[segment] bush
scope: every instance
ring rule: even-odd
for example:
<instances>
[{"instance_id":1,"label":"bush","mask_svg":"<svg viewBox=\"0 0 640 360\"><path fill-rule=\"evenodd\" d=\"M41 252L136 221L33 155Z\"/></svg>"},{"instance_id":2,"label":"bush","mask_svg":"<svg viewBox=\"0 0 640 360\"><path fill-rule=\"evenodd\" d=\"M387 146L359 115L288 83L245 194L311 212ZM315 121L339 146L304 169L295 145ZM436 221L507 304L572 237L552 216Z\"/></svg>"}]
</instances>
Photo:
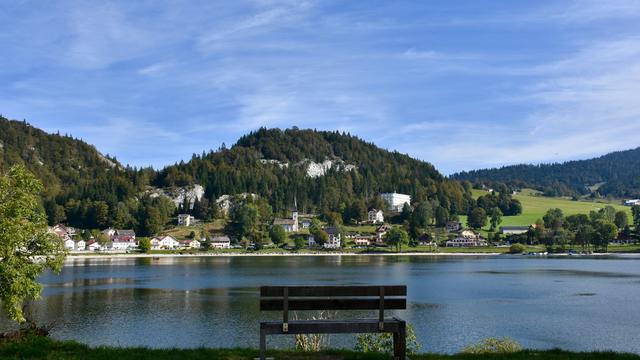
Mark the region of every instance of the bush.
<instances>
[{"instance_id":1,"label":"bush","mask_svg":"<svg viewBox=\"0 0 640 360\"><path fill-rule=\"evenodd\" d=\"M510 246L509 252L513 254L522 253L526 251L526 247L524 245L517 243Z\"/></svg>"},{"instance_id":2,"label":"bush","mask_svg":"<svg viewBox=\"0 0 640 360\"><path fill-rule=\"evenodd\" d=\"M516 341L506 337L502 338L489 338L482 340L479 344L468 346L463 350L463 353L472 354L506 353L511 353L518 352L523 350L522 346Z\"/></svg>"},{"instance_id":3,"label":"bush","mask_svg":"<svg viewBox=\"0 0 640 360\"><path fill-rule=\"evenodd\" d=\"M379 334L361 334L357 336L354 350L360 352L370 352L393 353L393 335L390 333L381 333ZM418 341L413 326L407 324L406 331L406 338L407 354L416 354L422 346Z\"/></svg>"}]
</instances>

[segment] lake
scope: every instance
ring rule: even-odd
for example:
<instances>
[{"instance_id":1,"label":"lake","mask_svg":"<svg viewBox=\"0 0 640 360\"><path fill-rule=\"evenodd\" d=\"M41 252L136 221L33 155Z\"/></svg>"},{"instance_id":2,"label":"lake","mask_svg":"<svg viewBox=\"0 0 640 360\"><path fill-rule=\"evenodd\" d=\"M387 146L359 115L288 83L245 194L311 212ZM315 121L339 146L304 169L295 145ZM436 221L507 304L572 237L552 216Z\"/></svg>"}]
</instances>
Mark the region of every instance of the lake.
<instances>
[{"instance_id":1,"label":"lake","mask_svg":"<svg viewBox=\"0 0 640 360\"><path fill-rule=\"evenodd\" d=\"M395 313L414 326L423 351L453 353L486 337L510 337L531 348L560 348L572 350L593 350L604 349L640 353L640 258L629 256L606 258L541 258L503 255L480 257L390 256L194 257L70 259L60 275L48 273L42 276L45 287L43 298L34 305L34 315L41 323L54 323L53 338L72 339L92 345L168 347L258 347L258 320L276 318L277 314L260 313L258 307L259 285L332 284L406 284L408 288L408 310ZM354 335L331 337L330 347L352 347ZM292 336L270 338L269 347L292 347ZM8 323L3 317L0 321L5 329Z\"/></svg>"}]
</instances>

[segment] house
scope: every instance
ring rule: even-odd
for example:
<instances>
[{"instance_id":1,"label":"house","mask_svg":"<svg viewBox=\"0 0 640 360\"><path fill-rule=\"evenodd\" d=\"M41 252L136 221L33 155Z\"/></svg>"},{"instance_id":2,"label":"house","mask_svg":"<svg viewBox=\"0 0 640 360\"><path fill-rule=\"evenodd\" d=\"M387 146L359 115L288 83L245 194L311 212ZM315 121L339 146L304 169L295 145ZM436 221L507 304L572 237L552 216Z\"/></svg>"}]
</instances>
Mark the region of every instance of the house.
<instances>
[{"instance_id":1,"label":"house","mask_svg":"<svg viewBox=\"0 0 640 360\"><path fill-rule=\"evenodd\" d=\"M332 249L336 249L341 247L341 234L339 229L335 227L327 227L323 229L327 234L328 235L328 239L326 243L324 245L325 248Z\"/></svg>"},{"instance_id":2,"label":"house","mask_svg":"<svg viewBox=\"0 0 640 360\"><path fill-rule=\"evenodd\" d=\"M101 233L109 238L111 238L114 234L115 236L116 230L111 228L110 228L104 229Z\"/></svg>"},{"instance_id":3,"label":"house","mask_svg":"<svg viewBox=\"0 0 640 360\"><path fill-rule=\"evenodd\" d=\"M623 205L630 206L640 205L640 199L629 199L631 200L626 200Z\"/></svg>"},{"instance_id":4,"label":"house","mask_svg":"<svg viewBox=\"0 0 640 360\"><path fill-rule=\"evenodd\" d=\"M68 250L72 251L75 250L75 243L72 239L68 238L65 240L64 241L64 247Z\"/></svg>"},{"instance_id":5,"label":"house","mask_svg":"<svg viewBox=\"0 0 640 360\"><path fill-rule=\"evenodd\" d=\"M94 239L90 239L92 240L87 241L85 245L85 248L90 251L97 251L101 249L102 248L100 244Z\"/></svg>"},{"instance_id":6,"label":"house","mask_svg":"<svg viewBox=\"0 0 640 360\"><path fill-rule=\"evenodd\" d=\"M449 221L445 226L446 231L449 232L456 232L460 230L462 226L461 222L459 221Z\"/></svg>"},{"instance_id":7,"label":"house","mask_svg":"<svg viewBox=\"0 0 640 360\"><path fill-rule=\"evenodd\" d=\"M295 232L299 231L299 223L297 205L297 200L294 200L294 206L292 210L292 218L275 218L273 221L273 226L278 225L283 227L286 232Z\"/></svg>"},{"instance_id":8,"label":"house","mask_svg":"<svg viewBox=\"0 0 640 360\"><path fill-rule=\"evenodd\" d=\"M75 250L84 251L86 248L86 242L82 239L75 242Z\"/></svg>"},{"instance_id":9,"label":"house","mask_svg":"<svg viewBox=\"0 0 640 360\"><path fill-rule=\"evenodd\" d=\"M425 246L431 246L435 245L435 242L433 240L431 235L427 233L420 235L417 240L418 244L418 245Z\"/></svg>"},{"instance_id":10,"label":"house","mask_svg":"<svg viewBox=\"0 0 640 360\"><path fill-rule=\"evenodd\" d=\"M176 239L171 236L165 235L161 236L159 236L155 237L150 240L151 244L151 248L154 250L167 249L173 249L177 248L180 244Z\"/></svg>"},{"instance_id":11,"label":"house","mask_svg":"<svg viewBox=\"0 0 640 360\"><path fill-rule=\"evenodd\" d=\"M186 240L180 241L180 244L182 248L193 249L200 249L201 245L201 242L195 239L190 239L192 240Z\"/></svg>"},{"instance_id":12,"label":"house","mask_svg":"<svg viewBox=\"0 0 640 360\"><path fill-rule=\"evenodd\" d=\"M371 209L368 213L368 222L372 224L383 223L384 223L384 216L382 210L380 210L373 208L375 209Z\"/></svg>"},{"instance_id":13,"label":"house","mask_svg":"<svg viewBox=\"0 0 640 360\"><path fill-rule=\"evenodd\" d=\"M300 225L301 225L303 229L307 229L311 227L312 223L312 220L309 218L305 218L300 221Z\"/></svg>"},{"instance_id":14,"label":"house","mask_svg":"<svg viewBox=\"0 0 640 360\"><path fill-rule=\"evenodd\" d=\"M194 223L195 219L195 217L189 214L179 214L177 218L177 222L179 226L189 226Z\"/></svg>"},{"instance_id":15,"label":"house","mask_svg":"<svg viewBox=\"0 0 640 360\"><path fill-rule=\"evenodd\" d=\"M394 193L381 193L380 196L385 203L387 204L388 210L399 212L401 212L405 204L411 205L411 196L406 194L402 194L393 192Z\"/></svg>"},{"instance_id":16,"label":"house","mask_svg":"<svg viewBox=\"0 0 640 360\"><path fill-rule=\"evenodd\" d=\"M469 247L486 246L488 245L487 241L483 239L480 235L470 230L462 230L456 238L447 241L446 244L447 247Z\"/></svg>"},{"instance_id":17,"label":"house","mask_svg":"<svg viewBox=\"0 0 640 360\"><path fill-rule=\"evenodd\" d=\"M504 226L500 228L501 233L507 235L512 235L523 234L528 232L530 228L530 226Z\"/></svg>"},{"instance_id":18,"label":"house","mask_svg":"<svg viewBox=\"0 0 640 360\"><path fill-rule=\"evenodd\" d=\"M353 240L356 246L370 246L372 242L370 237L361 236L357 236L353 238Z\"/></svg>"},{"instance_id":19,"label":"house","mask_svg":"<svg viewBox=\"0 0 640 360\"><path fill-rule=\"evenodd\" d=\"M218 249L226 249L230 248L231 244L230 239L228 236L224 235L220 236L216 236L211 239L210 244L211 248Z\"/></svg>"},{"instance_id":20,"label":"house","mask_svg":"<svg viewBox=\"0 0 640 360\"><path fill-rule=\"evenodd\" d=\"M391 228L390 226L386 225L383 224L376 229L376 243L381 244L384 242L384 237L386 234Z\"/></svg>"}]
</instances>

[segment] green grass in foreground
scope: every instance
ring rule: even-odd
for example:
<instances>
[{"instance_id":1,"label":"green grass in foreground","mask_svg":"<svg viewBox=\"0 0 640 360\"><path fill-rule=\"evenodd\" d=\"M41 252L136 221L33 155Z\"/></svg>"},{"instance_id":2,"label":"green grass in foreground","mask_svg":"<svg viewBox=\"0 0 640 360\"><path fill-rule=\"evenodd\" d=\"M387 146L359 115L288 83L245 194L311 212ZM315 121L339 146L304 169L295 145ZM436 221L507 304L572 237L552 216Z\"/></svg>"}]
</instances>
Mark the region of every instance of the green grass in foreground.
<instances>
[{"instance_id":1,"label":"green grass in foreground","mask_svg":"<svg viewBox=\"0 0 640 360\"><path fill-rule=\"evenodd\" d=\"M30 337L23 341L0 344L0 359L68 359L101 360L113 359L124 360L134 359L138 360L149 359L159 360L170 359L193 360L209 360L213 359L228 360L237 360L252 359L258 356L258 351L253 349L168 349L164 350L140 348L122 348L100 347L93 348L71 341L58 341L47 338L37 337ZM605 352L581 353L567 352L558 350L540 351L526 350L518 353L477 355L463 354L452 355L426 354L412 355L411 360L466 359L517 360L524 359L548 359L552 360L569 359L583 359L598 360L602 359L627 360L640 360L640 355ZM327 360L332 359L375 360L390 359L389 355L374 353L361 353L343 350L329 350L318 353L310 353L287 351L269 351L268 355L280 360L294 360L310 359Z\"/></svg>"}]
</instances>

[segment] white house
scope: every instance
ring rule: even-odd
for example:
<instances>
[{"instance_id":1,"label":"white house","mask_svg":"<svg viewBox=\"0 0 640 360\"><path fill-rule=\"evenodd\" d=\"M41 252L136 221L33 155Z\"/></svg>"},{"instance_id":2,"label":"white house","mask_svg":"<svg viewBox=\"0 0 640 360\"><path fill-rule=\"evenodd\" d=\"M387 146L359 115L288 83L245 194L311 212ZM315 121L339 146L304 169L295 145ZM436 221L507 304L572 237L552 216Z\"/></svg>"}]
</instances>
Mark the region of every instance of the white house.
<instances>
[{"instance_id":1,"label":"white house","mask_svg":"<svg viewBox=\"0 0 640 360\"><path fill-rule=\"evenodd\" d=\"M355 236L353 240L356 246L370 246L371 244L371 238L362 236Z\"/></svg>"},{"instance_id":2,"label":"white house","mask_svg":"<svg viewBox=\"0 0 640 360\"><path fill-rule=\"evenodd\" d=\"M328 228L324 228L324 230L327 234L328 235L328 239L326 243L324 245L325 248L332 249L337 249L341 247L341 234L338 228L334 227L326 227Z\"/></svg>"},{"instance_id":3,"label":"white house","mask_svg":"<svg viewBox=\"0 0 640 360\"><path fill-rule=\"evenodd\" d=\"M411 196L406 194L402 194L393 192L394 193L381 193L380 196L386 203L389 210L399 212L403 210L404 204L411 205Z\"/></svg>"},{"instance_id":4,"label":"white house","mask_svg":"<svg viewBox=\"0 0 640 360\"><path fill-rule=\"evenodd\" d=\"M626 200L623 205L630 206L640 205L640 199L629 199L631 200Z\"/></svg>"},{"instance_id":5,"label":"white house","mask_svg":"<svg viewBox=\"0 0 640 360\"><path fill-rule=\"evenodd\" d=\"M200 249L201 245L200 241L199 241L195 239L190 239L192 240L185 240L180 242L181 246L184 248L196 249Z\"/></svg>"},{"instance_id":6,"label":"white house","mask_svg":"<svg viewBox=\"0 0 640 360\"><path fill-rule=\"evenodd\" d=\"M391 228L390 226L386 225L380 225L376 230L376 243L381 244L384 242L384 237L386 234Z\"/></svg>"},{"instance_id":7,"label":"white house","mask_svg":"<svg viewBox=\"0 0 640 360\"><path fill-rule=\"evenodd\" d=\"M211 248L218 249L226 249L230 248L231 244L230 239L228 236L224 235L222 236L217 236L212 238L210 242L210 244Z\"/></svg>"},{"instance_id":8,"label":"white house","mask_svg":"<svg viewBox=\"0 0 640 360\"><path fill-rule=\"evenodd\" d=\"M103 234L110 238L116 234L116 230L112 228L108 228L104 230L103 229L102 234Z\"/></svg>"},{"instance_id":9,"label":"white house","mask_svg":"<svg viewBox=\"0 0 640 360\"><path fill-rule=\"evenodd\" d=\"M85 247L87 250L92 251L97 251L101 249L101 245L94 239L93 239L86 242Z\"/></svg>"},{"instance_id":10,"label":"white house","mask_svg":"<svg viewBox=\"0 0 640 360\"><path fill-rule=\"evenodd\" d=\"M68 238L65 240L64 241L64 247L69 250L71 251L75 250L75 243L72 239Z\"/></svg>"},{"instance_id":11,"label":"white house","mask_svg":"<svg viewBox=\"0 0 640 360\"><path fill-rule=\"evenodd\" d=\"M80 250L82 251L86 249L86 243L83 239L79 240L75 243L75 248L76 250Z\"/></svg>"},{"instance_id":12,"label":"white house","mask_svg":"<svg viewBox=\"0 0 640 360\"><path fill-rule=\"evenodd\" d=\"M460 230L462 226L462 225L460 221L449 221L445 226L446 231L449 232L455 232Z\"/></svg>"},{"instance_id":13,"label":"white house","mask_svg":"<svg viewBox=\"0 0 640 360\"><path fill-rule=\"evenodd\" d=\"M305 219L300 220L300 224L303 229L308 229L312 224L312 220L308 218L303 218Z\"/></svg>"},{"instance_id":14,"label":"white house","mask_svg":"<svg viewBox=\"0 0 640 360\"><path fill-rule=\"evenodd\" d=\"M373 208L375 209L371 209L368 213L368 222L372 224L383 223L384 221L384 217L383 212L384 211Z\"/></svg>"},{"instance_id":15,"label":"white house","mask_svg":"<svg viewBox=\"0 0 640 360\"><path fill-rule=\"evenodd\" d=\"M153 250L166 249L173 249L177 248L180 244L176 239L171 236L165 235L161 236L158 236L151 239L151 246Z\"/></svg>"},{"instance_id":16,"label":"white house","mask_svg":"<svg viewBox=\"0 0 640 360\"><path fill-rule=\"evenodd\" d=\"M187 214L179 214L177 218L178 225L181 226L190 226L195 220L194 216Z\"/></svg>"},{"instance_id":17,"label":"white house","mask_svg":"<svg viewBox=\"0 0 640 360\"><path fill-rule=\"evenodd\" d=\"M449 240L445 243L447 247L469 247L486 246L488 245L487 241L482 238L479 234L477 234L470 230L462 230L456 239Z\"/></svg>"}]
</instances>

